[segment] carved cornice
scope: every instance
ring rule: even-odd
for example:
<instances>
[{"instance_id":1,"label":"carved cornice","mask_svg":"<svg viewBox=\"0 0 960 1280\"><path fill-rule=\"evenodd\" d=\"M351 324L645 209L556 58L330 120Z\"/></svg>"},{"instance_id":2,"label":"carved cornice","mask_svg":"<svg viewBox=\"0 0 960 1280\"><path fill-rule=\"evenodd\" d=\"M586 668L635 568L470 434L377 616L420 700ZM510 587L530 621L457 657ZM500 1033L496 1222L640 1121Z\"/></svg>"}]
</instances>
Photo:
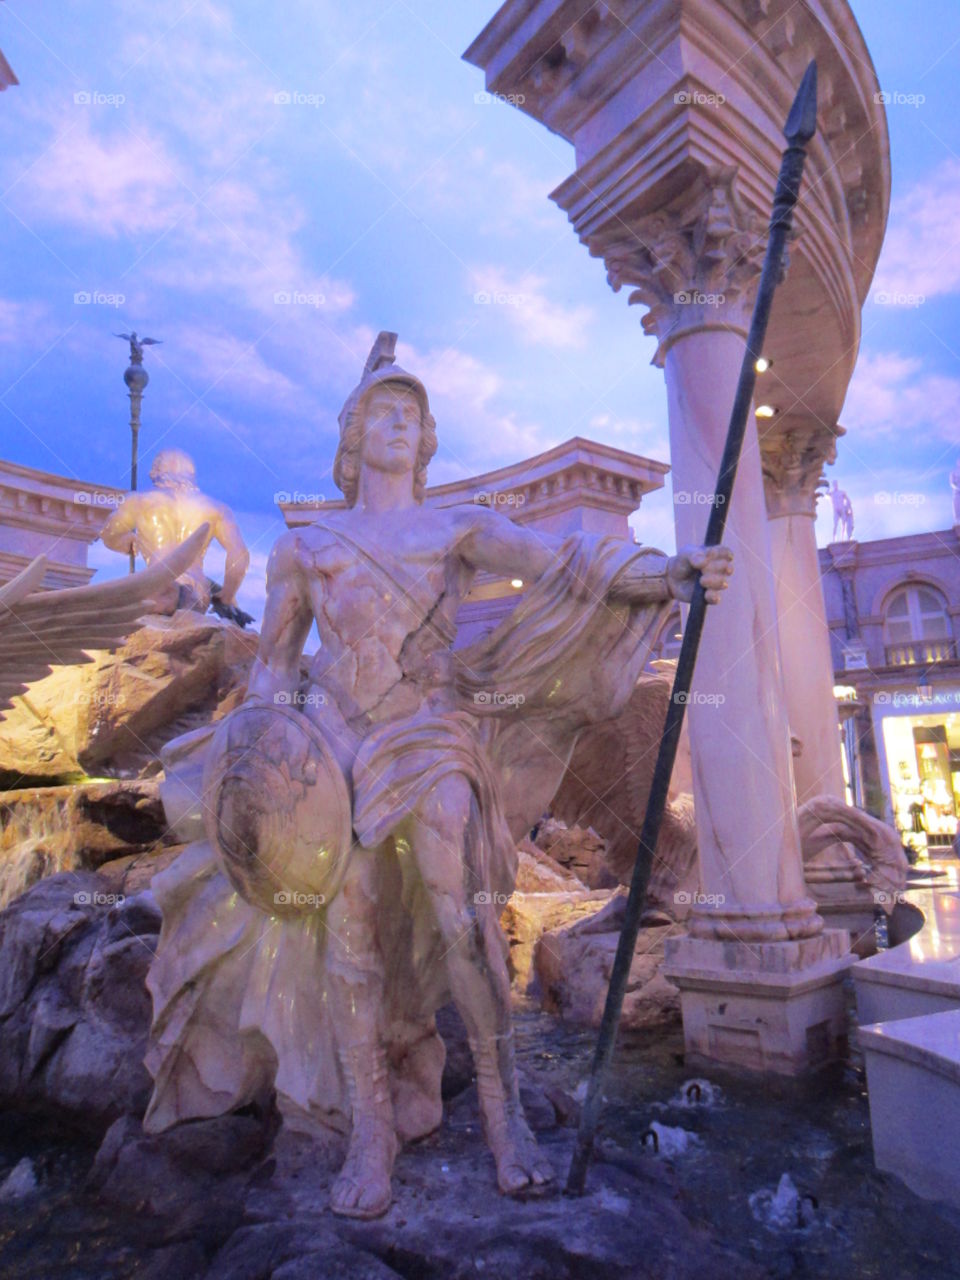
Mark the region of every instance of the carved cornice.
<instances>
[{"instance_id":1,"label":"carved cornice","mask_svg":"<svg viewBox=\"0 0 960 1280\"><path fill-rule=\"evenodd\" d=\"M826 483L823 473L824 465L835 463L837 438L844 433L842 426L832 431L818 423L810 425L799 425L777 430L769 429L760 436L761 458L768 517L773 519L796 515L815 517L817 497Z\"/></svg>"},{"instance_id":2,"label":"carved cornice","mask_svg":"<svg viewBox=\"0 0 960 1280\"><path fill-rule=\"evenodd\" d=\"M737 171L736 166L717 166L707 171L697 192L682 203L638 222L635 231L613 240L602 249L609 283L615 291L632 285L629 304L644 304L650 309L642 321L644 330L660 339L654 363L662 366L668 347L679 335L706 328L747 328L754 287L759 277L764 248L756 216L739 199L735 186Z\"/></svg>"}]
</instances>

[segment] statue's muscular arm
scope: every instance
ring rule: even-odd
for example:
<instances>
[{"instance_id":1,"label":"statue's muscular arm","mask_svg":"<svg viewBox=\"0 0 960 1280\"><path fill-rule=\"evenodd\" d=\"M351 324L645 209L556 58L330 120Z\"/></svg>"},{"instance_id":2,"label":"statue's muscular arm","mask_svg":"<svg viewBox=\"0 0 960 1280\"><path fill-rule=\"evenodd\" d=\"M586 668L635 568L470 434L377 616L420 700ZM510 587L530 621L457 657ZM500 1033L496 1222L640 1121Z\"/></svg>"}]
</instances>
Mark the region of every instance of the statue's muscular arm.
<instances>
[{"instance_id":1,"label":"statue's muscular arm","mask_svg":"<svg viewBox=\"0 0 960 1280\"><path fill-rule=\"evenodd\" d=\"M134 531L138 522L140 510L140 503L135 496L131 495L123 502L106 523L101 533L101 541L111 550L127 553L134 548Z\"/></svg>"},{"instance_id":2,"label":"statue's muscular arm","mask_svg":"<svg viewBox=\"0 0 960 1280\"><path fill-rule=\"evenodd\" d=\"M672 599L690 602L697 579L703 584L707 604L718 603L732 573L733 556L727 547L688 546L669 558L649 548L636 547L637 554L618 576L610 598L637 604L663 602ZM562 544L559 537L519 526L498 512L482 508L469 515L469 526L460 543L461 556L475 568L501 575L514 573L526 581L537 580L553 563Z\"/></svg>"},{"instance_id":3,"label":"statue's muscular arm","mask_svg":"<svg viewBox=\"0 0 960 1280\"><path fill-rule=\"evenodd\" d=\"M297 557L297 534L292 531L279 538L268 560L266 603L257 658L253 666L248 687L248 695L272 701L278 693L292 694L300 683L299 663L313 619L312 606L303 570Z\"/></svg>"},{"instance_id":4,"label":"statue's muscular arm","mask_svg":"<svg viewBox=\"0 0 960 1280\"><path fill-rule=\"evenodd\" d=\"M220 507L215 521L212 527L212 535L226 551L223 588L220 597L225 604L234 604L237 592L249 567L250 555L232 512L227 507Z\"/></svg>"},{"instance_id":5,"label":"statue's muscular arm","mask_svg":"<svg viewBox=\"0 0 960 1280\"><path fill-rule=\"evenodd\" d=\"M469 530L460 543L460 554L474 568L502 575L515 575L527 582L538 580L555 561L564 540L556 536L524 528L498 512L481 508L471 518ZM617 596L635 602L667 600L673 595L669 581L670 561L658 554L651 556L652 564L644 564L644 549L638 548L638 565L632 565L621 575Z\"/></svg>"}]
</instances>

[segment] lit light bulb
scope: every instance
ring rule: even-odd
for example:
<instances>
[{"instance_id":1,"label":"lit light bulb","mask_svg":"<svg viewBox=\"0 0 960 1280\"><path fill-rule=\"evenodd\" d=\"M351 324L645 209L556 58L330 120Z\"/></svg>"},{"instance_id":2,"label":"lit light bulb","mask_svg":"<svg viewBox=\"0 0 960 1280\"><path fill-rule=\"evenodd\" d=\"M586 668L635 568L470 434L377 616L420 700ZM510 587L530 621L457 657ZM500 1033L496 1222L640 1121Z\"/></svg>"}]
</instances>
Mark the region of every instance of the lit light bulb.
<instances>
[{"instance_id":1,"label":"lit light bulb","mask_svg":"<svg viewBox=\"0 0 960 1280\"><path fill-rule=\"evenodd\" d=\"M755 361L755 369L758 374L763 374L771 368L773 363L769 358L762 356Z\"/></svg>"},{"instance_id":2,"label":"lit light bulb","mask_svg":"<svg viewBox=\"0 0 960 1280\"><path fill-rule=\"evenodd\" d=\"M775 407L766 404L762 404L756 408L756 417L763 419L769 419L774 417L778 411Z\"/></svg>"},{"instance_id":3,"label":"lit light bulb","mask_svg":"<svg viewBox=\"0 0 960 1280\"><path fill-rule=\"evenodd\" d=\"M523 580L518 578L512 579L510 584L513 588L518 589L522 588L524 584Z\"/></svg>"}]
</instances>

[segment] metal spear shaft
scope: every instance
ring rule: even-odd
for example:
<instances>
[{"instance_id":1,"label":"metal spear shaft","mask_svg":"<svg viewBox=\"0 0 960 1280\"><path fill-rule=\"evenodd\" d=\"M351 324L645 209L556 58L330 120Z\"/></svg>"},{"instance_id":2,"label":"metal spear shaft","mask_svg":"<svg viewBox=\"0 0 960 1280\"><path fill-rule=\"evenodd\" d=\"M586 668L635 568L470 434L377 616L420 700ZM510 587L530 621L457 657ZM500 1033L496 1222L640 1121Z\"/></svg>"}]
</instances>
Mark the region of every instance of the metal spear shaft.
<instances>
[{"instance_id":1,"label":"metal spear shaft","mask_svg":"<svg viewBox=\"0 0 960 1280\"><path fill-rule=\"evenodd\" d=\"M634 955L644 901L665 807L707 608L704 590L698 579L691 602L642 829L619 940L593 1062L592 1070L566 1186L567 1194L582 1195L602 1105L602 1093L614 1049L628 977ZM756 363L762 354L774 295L784 275L784 254L801 185L807 146L816 132L817 98L817 68L815 60L807 69L783 131L789 145L783 155L773 205L766 253L704 542L706 546L720 545L754 395L757 372Z\"/></svg>"}]
</instances>

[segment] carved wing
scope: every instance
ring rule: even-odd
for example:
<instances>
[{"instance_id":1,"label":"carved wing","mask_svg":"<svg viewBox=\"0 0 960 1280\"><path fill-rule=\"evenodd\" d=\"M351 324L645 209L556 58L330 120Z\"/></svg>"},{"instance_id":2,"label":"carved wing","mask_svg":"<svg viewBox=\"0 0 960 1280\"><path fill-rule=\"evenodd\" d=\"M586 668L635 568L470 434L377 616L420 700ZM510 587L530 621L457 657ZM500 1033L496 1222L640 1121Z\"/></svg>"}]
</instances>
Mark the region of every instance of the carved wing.
<instances>
[{"instance_id":1,"label":"carved wing","mask_svg":"<svg viewBox=\"0 0 960 1280\"><path fill-rule=\"evenodd\" d=\"M144 571L120 579L52 592L37 591L47 565L43 557L38 558L0 591L0 718L14 696L23 693L29 684L49 674L54 666L87 663L90 659L86 651L113 648L138 627L140 617L158 605L199 554L209 531L205 523L192 536Z\"/></svg>"}]
</instances>

